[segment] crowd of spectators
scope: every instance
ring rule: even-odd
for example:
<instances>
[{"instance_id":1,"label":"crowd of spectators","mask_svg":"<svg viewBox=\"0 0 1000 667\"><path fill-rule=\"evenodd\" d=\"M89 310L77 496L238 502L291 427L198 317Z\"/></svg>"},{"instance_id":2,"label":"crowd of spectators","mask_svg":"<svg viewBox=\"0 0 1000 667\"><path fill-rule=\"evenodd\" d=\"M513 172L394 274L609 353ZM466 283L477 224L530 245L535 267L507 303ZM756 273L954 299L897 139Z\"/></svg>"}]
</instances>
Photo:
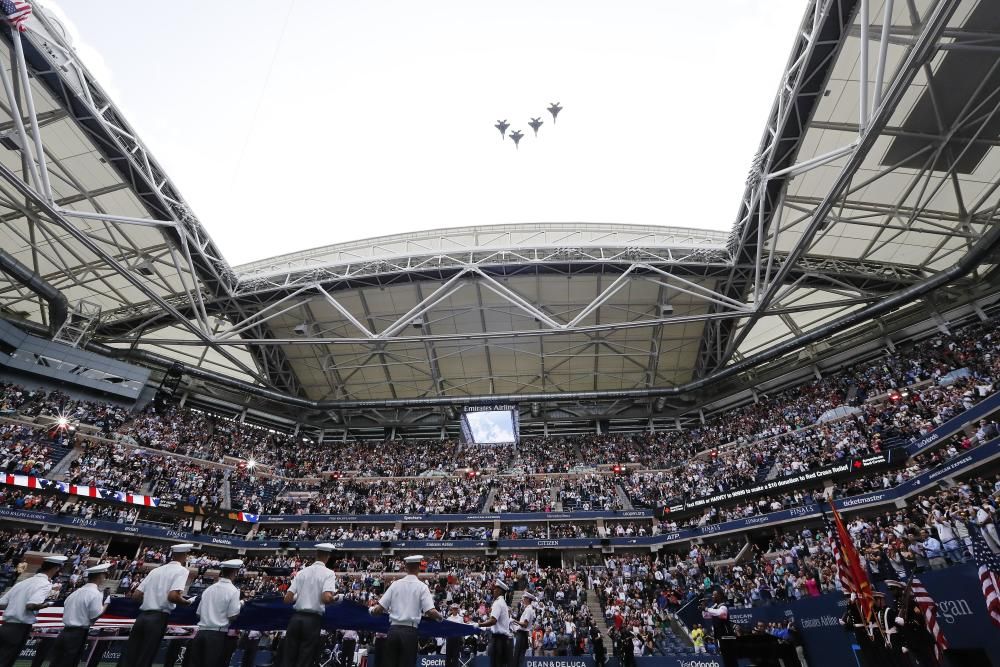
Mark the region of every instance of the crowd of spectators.
<instances>
[{"instance_id":1,"label":"crowd of spectators","mask_svg":"<svg viewBox=\"0 0 1000 667\"><path fill-rule=\"evenodd\" d=\"M207 507L217 507L222 505L222 486L226 476L225 469L199 463L192 459L164 454L133 446L122 441L88 441L83 446L79 457L71 462L66 475L66 480L74 484L130 491Z\"/></svg>"},{"instance_id":2,"label":"crowd of spectators","mask_svg":"<svg viewBox=\"0 0 1000 667\"><path fill-rule=\"evenodd\" d=\"M466 513L480 511L490 483L481 478L445 477L402 479L373 479L349 478L329 479L307 491L287 492L275 497L266 504L250 505L238 508L253 512L275 514L413 514Z\"/></svg>"},{"instance_id":3,"label":"crowd of spectators","mask_svg":"<svg viewBox=\"0 0 1000 667\"><path fill-rule=\"evenodd\" d=\"M503 484L497 485L488 511L504 513L529 512L549 512L554 508L553 489L554 479L550 477L520 477L504 479Z\"/></svg>"}]
</instances>

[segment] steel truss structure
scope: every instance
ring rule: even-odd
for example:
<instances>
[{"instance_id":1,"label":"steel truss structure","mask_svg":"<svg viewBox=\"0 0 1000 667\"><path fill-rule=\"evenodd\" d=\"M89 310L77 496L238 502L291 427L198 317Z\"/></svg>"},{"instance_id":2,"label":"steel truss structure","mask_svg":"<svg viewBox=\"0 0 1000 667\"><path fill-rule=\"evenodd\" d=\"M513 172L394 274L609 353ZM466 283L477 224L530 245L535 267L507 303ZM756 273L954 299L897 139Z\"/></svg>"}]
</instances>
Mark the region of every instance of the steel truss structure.
<instances>
[{"instance_id":1,"label":"steel truss structure","mask_svg":"<svg viewBox=\"0 0 1000 667\"><path fill-rule=\"evenodd\" d=\"M231 268L158 164L77 57L60 25L40 10L23 34L2 30L0 118L0 210L3 248L75 303L88 302L101 314L89 333L94 348L161 368L182 362L194 392L325 428L380 437L382 427L433 436L449 428L453 406L500 396L524 401L524 418L563 432L613 427L617 418L643 429L705 418L703 408L726 385L734 394L768 376L816 374L835 334L863 330L892 345L892 327L912 324L914 307L934 321L963 304L979 312L996 298L995 267L1000 177L1000 26L988 0L812 0L805 12L731 232L644 226L560 223L474 227L413 233L315 249ZM14 280L0 283L0 315L46 326L46 308L39 296Z\"/></svg>"}]
</instances>

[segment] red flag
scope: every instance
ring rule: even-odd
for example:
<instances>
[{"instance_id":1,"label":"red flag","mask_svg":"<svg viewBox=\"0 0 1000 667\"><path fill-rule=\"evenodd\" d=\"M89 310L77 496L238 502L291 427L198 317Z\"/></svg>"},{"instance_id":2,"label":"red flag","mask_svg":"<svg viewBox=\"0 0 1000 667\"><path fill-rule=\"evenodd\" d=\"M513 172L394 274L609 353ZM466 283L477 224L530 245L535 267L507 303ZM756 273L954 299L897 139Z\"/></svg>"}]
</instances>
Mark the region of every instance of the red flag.
<instances>
[{"instance_id":1,"label":"red flag","mask_svg":"<svg viewBox=\"0 0 1000 667\"><path fill-rule=\"evenodd\" d=\"M871 583L850 535L846 529L837 510L831 503L831 508L837 536L841 551L842 561L841 568L849 572L850 578L851 592L855 594L858 606L866 622L870 622L873 612L873 591ZM846 583L842 575L842 583Z\"/></svg>"}]
</instances>

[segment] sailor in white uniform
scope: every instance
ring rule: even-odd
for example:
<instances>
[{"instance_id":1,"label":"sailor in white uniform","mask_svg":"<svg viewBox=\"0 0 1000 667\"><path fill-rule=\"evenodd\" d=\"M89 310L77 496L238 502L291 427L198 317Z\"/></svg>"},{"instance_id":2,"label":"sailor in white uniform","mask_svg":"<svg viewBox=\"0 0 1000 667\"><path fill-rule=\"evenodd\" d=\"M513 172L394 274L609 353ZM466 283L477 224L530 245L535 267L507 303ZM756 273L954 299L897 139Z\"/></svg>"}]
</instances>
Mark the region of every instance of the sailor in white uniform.
<instances>
[{"instance_id":1,"label":"sailor in white uniform","mask_svg":"<svg viewBox=\"0 0 1000 667\"><path fill-rule=\"evenodd\" d=\"M443 621L443 616L435 609L433 597L427 585L418 578L423 556L415 555L404 558L405 576L393 582L381 597L376 605L370 608L370 614L377 615L388 612L390 621L390 629L384 645L383 655L377 655L378 667L414 667L417 659L418 634L417 629L421 620L425 616L436 621Z\"/></svg>"},{"instance_id":2,"label":"sailor in white uniform","mask_svg":"<svg viewBox=\"0 0 1000 667\"><path fill-rule=\"evenodd\" d=\"M85 651L90 627L107 609L107 604L102 590L110 567L109 563L94 566L85 570L87 582L68 596L64 603L63 623L64 627L53 644L50 667L76 667Z\"/></svg>"},{"instance_id":3,"label":"sailor in white uniform","mask_svg":"<svg viewBox=\"0 0 1000 667\"><path fill-rule=\"evenodd\" d=\"M505 597L510 588L502 581L498 579L494 584L494 600L491 607L490 616L487 620L479 624L479 627L490 628L491 636L491 644L489 650L491 667L517 667L512 664L513 655L512 634L510 612Z\"/></svg>"},{"instance_id":4,"label":"sailor in white uniform","mask_svg":"<svg viewBox=\"0 0 1000 667\"><path fill-rule=\"evenodd\" d=\"M531 629L535 622L536 616L535 602L536 598L531 592L525 592L522 598L524 607L518 620L514 622L515 637L512 667L518 667L525 656L530 642L530 635Z\"/></svg>"},{"instance_id":5,"label":"sailor in white uniform","mask_svg":"<svg viewBox=\"0 0 1000 667\"><path fill-rule=\"evenodd\" d=\"M12 667L29 637L32 626L36 620L36 612L50 605L49 597L52 591L52 577L56 576L68 559L64 556L51 556L44 558L41 566L35 575L17 583L0 598L0 609L4 610L3 623L0 627L0 667Z\"/></svg>"},{"instance_id":6,"label":"sailor in white uniform","mask_svg":"<svg viewBox=\"0 0 1000 667\"><path fill-rule=\"evenodd\" d=\"M294 613L288 624L281 651L283 656L282 666L287 667L312 667L318 658L322 645L322 624L326 606L335 601L336 579L334 572L328 568L328 561L332 560L335 545L327 543L316 544L317 555L314 562L296 573L289 588L284 597L284 603L294 605Z\"/></svg>"},{"instance_id":7,"label":"sailor in white uniform","mask_svg":"<svg viewBox=\"0 0 1000 667\"><path fill-rule=\"evenodd\" d=\"M161 642L166 632L169 614L177 605L188 606L194 601L183 595L190 574L186 564L188 556L194 545L189 543L184 543L171 546L171 561L152 570L139 585L132 597L141 601L139 614L130 632L124 655L120 663L121 667L151 667Z\"/></svg>"},{"instance_id":8,"label":"sailor in white uniform","mask_svg":"<svg viewBox=\"0 0 1000 667\"><path fill-rule=\"evenodd\" d=\"M230 641L228 635L229 625L238 617L241 607L240 592L233 583L233 579L238 575L244 564L239 558L220 562L220 578L202 593L197 611L199 618L197 634L191 643L185 664L194 667L213 667L217 665L228 665L232 653L235 649L235 638Z\"/></svg>"}]
</instances>

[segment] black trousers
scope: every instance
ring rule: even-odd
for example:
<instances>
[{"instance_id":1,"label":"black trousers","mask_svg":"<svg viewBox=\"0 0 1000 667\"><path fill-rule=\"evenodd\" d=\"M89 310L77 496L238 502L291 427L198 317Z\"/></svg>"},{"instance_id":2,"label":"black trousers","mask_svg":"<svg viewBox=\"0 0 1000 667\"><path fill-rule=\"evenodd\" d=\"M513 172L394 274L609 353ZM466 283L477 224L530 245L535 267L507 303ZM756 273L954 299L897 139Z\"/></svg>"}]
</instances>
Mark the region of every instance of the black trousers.
<instances>
[{"instance_id":1,"label":"black trousers","mask_svg":"<svg viewBox=\"0 0 1000 667\"><path fill-rule=\"evenodd\" d=\"M490 663L491 667L512 667L513 651L513 642L511 637L499 634L493 634L491 638Z\"/></svg>"},{"instance_id":2,"label":"black trousers","mask_svg":"<svg viewBox=\"0 0 1000 667\"><path fill-rule=\"evenodd\" d=\"M341 643L341 663L342 667L352 667L353 663L354 655L357 644L357 639L344 639Z\"/></svg>"},{"instance_id":3,"label":"black trousers","mask_svg":"<svg viewBox=\"0 0 1000 667\"><path fill-rule=\"evenodd\" d=\"M130 632L120 667L151 667L167 628L168 615L164 612L144 611L139 614Z\"/></svg>"},{"instance_id":4,"label":"black trousers","mask_svg":"<svg viewBox=\"0 0 1000 667\"><path fill-rule=\"evenodd\" d=\"M30 636L32 626L29 624L10 622L5 622L0 627L0 667L12 667Z\"/></svg>"},{"instance_id":5,"label":"black trousers","mask_svg":"<svg viewBox=\"0 0 1000 667\"><path fill-rule=\"evenodd\" d=\"M98 640L96 645L88 660L87 667L97 667L104 655L111 646L112 641L106 640Z\"/></svg>"},{"instance_id":6,"label":"black trousers","mask_svg":"<svg viewBox=\"0 0 1000 667\"><path fill-rule=\"evenodd\" d=\"M511 667L519 667L524 658L530 641L529 634L526 630L519 630L515 632L513 655Z\"/></svg>"},{"instance_id":7,"label":"black trousers","mask_svg":"<svg viewBox=\"0 0 1000 667\"><path fill-rule=\"evenodd\" d=\"M286 634L281 646L283 657L282 663L283 667L313 667L318 658L322 644L321 632L322 628L322 617L318 614L295 612L291 618L287 627Z\"/></svg>"},{"instance_id":8,"label":"black trousers","mask_svg":"<svg viewBox=\"0 0 1000 667\"><path fill-rule=\"evenodd\" d=\"M196 635L189 644L184 663L185 667L221 667L228 664L225 658L227 651L228 637L225 631L199 629Z\"/></svg>"},{"instance_id":9,"label":"black trousers","mask_svg":"<svg viewBox=\"0 0 1000 667\"><path fill-rule=\"evenodd\" d=\"M378 667L414 667L417 658L418 638L417 629L409 626L399 625L392 625L387 636L382 655L378 657Z\"/></svg>"},{"instance_id":10,"label":"black trousers","mask_svg":"<svg viewBox=\"0 0 1000 667\"><path fill-rule=\"evenodd\" d=\"M55 641L54 637L48 636L41 638L37 638L35 647L36 651L31 663L31 667L41 667L47 658L50 651Z\"/></svg>"},{"instance_id":11,"label":"black trousers","mask_svg":"<svg viewBox=\"0 0 1000 667\"><path fill-rule=\"evenodd\" d=\"M87 645L89 627L65 627L56 638L52 646L50 667L76 667L80 661Z\"/></svg>"},{"instance_id":12,"label":"black trousers","mask_svg":"<svg viewBox=\"0 0 1000 667\"><path fill-rule=\"evenodd\" d=\"M445 650L445 667L459 667L461 655L464 645L464 637L450 637L446 639Z\"/></svg>"},{"instance_id":13,"label":"black trousers","mask_svg":"<svg viewBox=\"0 0 1000 667\"><path fill-rule=\"evenodd\" d=\"M241 639L241 645L243 649L243 654L241 667L254 667L255 665L258 646L260 642L260 638L250 639L248 633Z\"/></svg>"}]
</instances>

